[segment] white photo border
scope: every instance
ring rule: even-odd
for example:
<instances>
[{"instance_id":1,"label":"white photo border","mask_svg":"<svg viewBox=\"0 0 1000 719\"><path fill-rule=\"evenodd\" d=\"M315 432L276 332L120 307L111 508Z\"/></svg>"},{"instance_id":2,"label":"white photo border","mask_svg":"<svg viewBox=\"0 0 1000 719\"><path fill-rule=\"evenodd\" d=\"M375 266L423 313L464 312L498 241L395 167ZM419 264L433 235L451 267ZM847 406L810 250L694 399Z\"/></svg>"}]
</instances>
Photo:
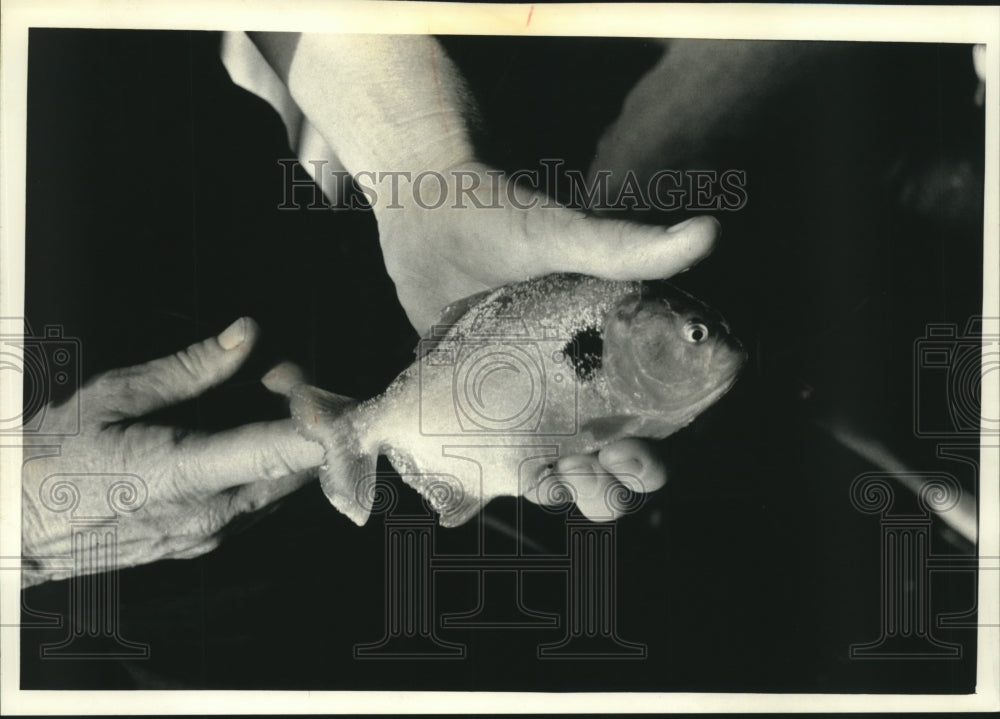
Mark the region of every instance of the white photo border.
<instances>
[{"instance_id":1,"label":"white photo border","mask_svg":"<svg viewBox=\"0 0 1000 719\"><path fill-rule=\"evenodd\" d=\"M1000 78L1000 7L714 4L494 4L372 1L363 2L199 0L195 2L160 0L5 0L2 9L0 152L0 317L23 317L28 30L33 27L210 30L251 30L415 34L547 35L975 43L986 45L986 126L983 317L1000 317L1000 143L1000 103L996 92ZM977 692L968 696L900 695L625 693L214 691L21 691L19 671L20 630L10 618L20 616L20 447L0 447L0 618L0 714L94 714L339 713L578 712L694 712L983 711L1000 709L1000 624L978 627ZM979 556L1000 557L999 447L989 447L984 435L981 456L981 483ZM1000 617L1000 571L979 576L979 617ZM6 417L19 415L22 399L20 383L0 385L0 409ZM995 418L1000 378L993 372L983 376L983 415ZM983 327L984 334L997 334L1000 327Z\"/></svg>"}]
</instances>

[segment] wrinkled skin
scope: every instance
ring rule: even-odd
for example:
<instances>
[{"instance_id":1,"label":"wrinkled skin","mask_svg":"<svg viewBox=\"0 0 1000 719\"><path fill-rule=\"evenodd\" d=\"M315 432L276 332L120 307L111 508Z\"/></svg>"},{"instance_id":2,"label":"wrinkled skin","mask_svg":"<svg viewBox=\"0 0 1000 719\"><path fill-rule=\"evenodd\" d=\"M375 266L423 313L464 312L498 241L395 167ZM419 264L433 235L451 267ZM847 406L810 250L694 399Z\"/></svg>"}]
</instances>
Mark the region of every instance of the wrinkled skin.
<instances>
[{"instance_id":1,"label":"wrinkled skin","mask_svg":"<svg viewBox=\"0 0 1000 719\"><path fill-rule=\"evenodd\" d=\"M75 427L77 405L80 409L80 433L59 438L27 437L22 478L24 585L71 576L70 566L52 555L71 555L70 515L113 516L107 499L112 483L123 480L137 489L133 508L119 501L117 567L128 567L167 558L190 558L214 549L238 517L248 517L312 479L309 469L322 461L319 447L300 438L288 420L250 424L213 435L186 433L172 427L145 423L143 416L163 407L197 396L232 376L249 356L259 332L254 321L243 317L228 331L170 356L146 364L102 374L83 386L74 400L46 408L46 424L54 429ZM267 379L277 390L292 377L294 371L282 366ZM59 486L60 475L73 475L67 479L81 494L78 506L66 505L74 490ZM91 570L109 569L96 563Z\"/></svg>"}]
</instances>

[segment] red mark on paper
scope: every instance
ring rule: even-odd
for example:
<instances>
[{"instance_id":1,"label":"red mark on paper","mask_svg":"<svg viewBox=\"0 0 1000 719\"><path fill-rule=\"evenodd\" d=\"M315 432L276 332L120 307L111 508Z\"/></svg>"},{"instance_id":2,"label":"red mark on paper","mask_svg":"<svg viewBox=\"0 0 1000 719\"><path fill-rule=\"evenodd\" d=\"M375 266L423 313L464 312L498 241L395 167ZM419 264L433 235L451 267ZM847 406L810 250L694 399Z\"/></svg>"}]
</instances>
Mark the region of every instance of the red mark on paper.
<instances>
[{"instance_id":1,"label":"red mark on paper","mask_svg":"<svg viewBox=\"0 0 1000 719\"><path fill-rule=\"evenodd\" d=\"M531 5L529 11L527 18L525 27L528 27L530 24L534 8L534 5Z\"/></svg>"}]
</instances>

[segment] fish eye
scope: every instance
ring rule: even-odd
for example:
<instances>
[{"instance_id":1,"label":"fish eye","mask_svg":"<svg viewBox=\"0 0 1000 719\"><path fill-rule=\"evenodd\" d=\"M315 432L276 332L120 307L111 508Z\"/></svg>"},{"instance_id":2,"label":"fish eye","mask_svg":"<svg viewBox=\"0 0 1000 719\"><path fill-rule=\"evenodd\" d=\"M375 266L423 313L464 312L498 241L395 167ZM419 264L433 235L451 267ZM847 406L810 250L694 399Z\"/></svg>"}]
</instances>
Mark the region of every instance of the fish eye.
<instances>
[{"instance_id":1,"label":"fish eye","mask_svg":"<svg viewBox=\"0 0 1000 719\"><path fill-rule=\"evenodd\" d=\"M709 334L708 328L702 323L695 321L691 321L686 324L684 328L684 336L686 341L697 344L708 338Z\"/></svg>"}]
</instances>

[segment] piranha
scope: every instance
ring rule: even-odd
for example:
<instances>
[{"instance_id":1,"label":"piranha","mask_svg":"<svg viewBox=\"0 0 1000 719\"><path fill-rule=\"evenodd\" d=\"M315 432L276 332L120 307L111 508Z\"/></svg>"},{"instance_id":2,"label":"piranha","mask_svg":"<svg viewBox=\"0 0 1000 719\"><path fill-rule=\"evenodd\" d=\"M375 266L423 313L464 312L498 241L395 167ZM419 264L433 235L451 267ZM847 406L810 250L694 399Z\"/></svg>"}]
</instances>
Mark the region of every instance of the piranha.
<instances>
[{"instance_id":1,"label":"piranha","mask_svg":"<svg viewBox=\"0 0 1000 719\"><path fill-rule=\"evenodd\" d=\"M441 526L452 527L465 523L494 497L521 495L538 488L556 457L591 452L624 437L665 438L687 425L732 387L747 355L719 313L679 289L663 283L609 281L581 275L555 274L486 291L450 305L417 348L415 362L397 377L381 396L360 402L302 384L291 392L291 411L301 434L324 445L325 463L319 472L322 488L334 506L360 526L368 520L374 502L376 457L384 453L405 482L416 489L439 515Z\"/></svg>"}]
</instances>

